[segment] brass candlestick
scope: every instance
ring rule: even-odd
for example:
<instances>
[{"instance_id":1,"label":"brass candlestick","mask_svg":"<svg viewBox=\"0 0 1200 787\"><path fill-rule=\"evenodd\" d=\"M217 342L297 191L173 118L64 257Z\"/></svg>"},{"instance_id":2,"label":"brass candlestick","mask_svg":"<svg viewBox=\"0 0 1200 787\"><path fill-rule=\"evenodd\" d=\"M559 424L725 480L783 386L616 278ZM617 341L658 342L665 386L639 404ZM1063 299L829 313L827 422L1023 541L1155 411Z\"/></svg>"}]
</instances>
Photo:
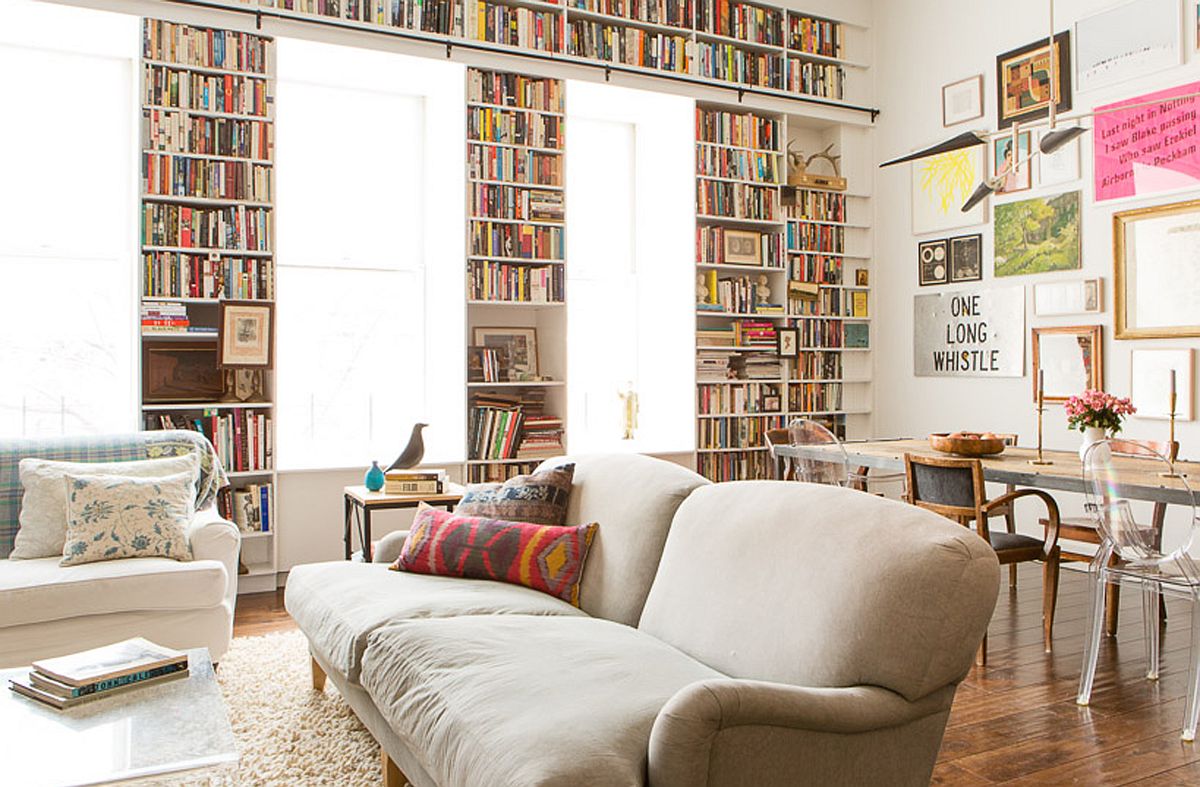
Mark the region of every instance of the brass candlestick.
<instances>
[{"instance_id":1,"label":"brass candlestick","mask_svg":"<svg viewBox=\"0 0 1200 787\"><path fill-rule=\"evenodd\" d=\"M1036 409L1038 414L1037 443L1037 455L1035 459L1029 460L1030 465L1041 466L1054 464L1051 460L1044 459L1043 454L1043 424L1044 402L1043 393L1039 384Z\"/></svg>"},{"instance_id":2,"label":"brass candlestick","mask_svg":"<svg viewBox=\"0 0 1200 787\"><path fill-rule=\"evenodd\" d=\"M1185 474L1176 473L1174 466L1175 456L1175 423L1177 400L1177 395L1175 390L1171 390L1169 400L1170 404L1169 421L1169 439L1167 447L1169 470L1166 472L1159 473L1159 477L1170 478L1184 478Z\"/></svg>"}]
</instances>

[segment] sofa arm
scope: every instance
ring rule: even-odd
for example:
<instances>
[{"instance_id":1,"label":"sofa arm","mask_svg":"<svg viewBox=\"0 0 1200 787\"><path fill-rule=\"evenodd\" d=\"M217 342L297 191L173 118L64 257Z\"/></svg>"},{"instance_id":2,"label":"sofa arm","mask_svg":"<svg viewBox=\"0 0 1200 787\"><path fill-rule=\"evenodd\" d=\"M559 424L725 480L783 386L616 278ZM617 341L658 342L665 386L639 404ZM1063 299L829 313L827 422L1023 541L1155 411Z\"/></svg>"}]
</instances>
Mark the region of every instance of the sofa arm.
<instances>
[{"instance_id":1,"label":"sofa arm","mask_svg":"<svg viewBox=\"0 0 1200 787\"><path fill-rule=\"evenodd\" d=\"M894 777L886 783L927 783L956 686L950 685L915 702L880 687L812 688L749 680L717 679L693 683L677 692L660 711L652 728L649 751L650 784L660 787L723 783L718 774L753 769L753 784L856 783L855 764L847 761L848 753L837 751L830 741L852 741L852 757L873 766L886 761ZM890 730L879 737L879 748L871 746L871 735ZM753 758L753 765L729 760L744 756ZM910 732L903 729L908 725L925 721ZM894 759L911 760L911 769ZM800 771L807 775L797 782Z\"/></svg>"},{"instance_id":2,"label":"sofa arm","mask_svg":"<svg viewBox=\"0 0 1200 787\"><path fill-rule=\"evenodd\" d=\"M236 601L238 570L238 562L241 536L240 531L235 524L221 517L213 505L196 512L187 530L187 535L192 551L193 560L215 560L221 562L227 572L225 599L231 610Z\"/></svg>"},{"instance_id":3,"label":"sofa arm","mask_svg":"<svg viewBox=\"0 0 1200 787\"><path fill-rule=\"evenodd\" d=\"M373 563L393 563L399 556L409 534L409 530L401 530L387 534L376 544L373 556Z\"/></svg>"}]
</instances>

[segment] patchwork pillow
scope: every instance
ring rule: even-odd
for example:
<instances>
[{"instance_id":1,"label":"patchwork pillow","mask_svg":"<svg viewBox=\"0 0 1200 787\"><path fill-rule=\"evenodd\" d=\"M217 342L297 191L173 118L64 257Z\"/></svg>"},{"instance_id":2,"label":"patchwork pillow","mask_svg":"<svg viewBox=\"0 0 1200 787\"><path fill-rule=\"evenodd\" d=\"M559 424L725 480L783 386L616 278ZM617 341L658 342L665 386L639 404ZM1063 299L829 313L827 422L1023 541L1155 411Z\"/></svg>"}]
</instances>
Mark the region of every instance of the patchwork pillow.
<instances>
[{"instance_id":1,"label":"patchwork pillow","mask_svg":"<svg viewBox=\"0 0 1200 787\"><path fill-rule=\"evenodd\" d=\"M19 464L19 479L24 490L19 516L19 526L9 559L26 559L62 556L67 526L67 493L63 478L68 474L109 475L128 477L163 477L189 472L194 479L199 473L199 459L194 451L181 456L141 460L100 463L70 462L30 458L22 459Z\"/></svg>"},{"instance_id":2,"label":"patchwork pillow","mask_svg":"<svg viewBox=\"0 0 1200 787\"><path fill-rule=\"evenodd\" d=\"M67 502L67 523L65 544L60 565L67 566L124 558L161 557L184 561L192 559L186 530L193 517L196 482L196 474L187 472L160 478L140 478L105 475L66 475L64 480Z\"/></svg>"},{"instance_id":3,"label":"patchwork pillow","mask_svg":"<svg viewBox=\"0 0 1200 787\"><path fill-rule=\"evenodd\" d=\"M517 476L501 484L472 484L467 487L461 500L455 507L456 514L546 525L564 525L575 465L571 463L532 474Z\"/></svg>"},{"instance_id":4,"label":"patchwork pillow","mask_svg":"<svg viewBox=\"0 0 1200 787\"><path fill-rule=\"evenodd\" d=\"M421 503L401 554L390 569L426 574L492 580L525 586L552 595L579 607L579 586L587 553L598 527L596 523L577 526L549 526L466 515L438 510Z\"/></svg>"}]
</instances>

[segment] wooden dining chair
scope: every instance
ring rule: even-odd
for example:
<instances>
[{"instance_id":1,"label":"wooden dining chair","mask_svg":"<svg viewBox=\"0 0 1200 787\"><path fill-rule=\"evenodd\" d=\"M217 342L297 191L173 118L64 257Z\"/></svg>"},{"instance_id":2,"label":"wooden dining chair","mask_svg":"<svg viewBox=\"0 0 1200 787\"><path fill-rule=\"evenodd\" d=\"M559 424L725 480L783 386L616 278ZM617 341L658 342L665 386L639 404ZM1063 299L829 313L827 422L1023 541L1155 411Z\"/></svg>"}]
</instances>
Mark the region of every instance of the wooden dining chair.
<instances>
[{"instance_id":1,"label":"wooden dining chair","mask_svg":"<svg viewBox=\"0 0 1200 787\"><path fill-rule=\"evenodd\" d=\"M1171 443L1167 441L1114 439L1109 442L1113 457L1140 458L1153 458L1164 457L1173 463L1178 459L1179 441ZM1103 538L1093 518L1088 516L1066 517L1060 520L1059 533L1061 539L1085 544L1102 545ZM1106 586L1105 629L1108 636L1116 636L1119 619L1120 583L1111 583ZM1083 552L1065 549L1060 552L1060 561L1090 563L1094 557L1094 552ZM1152 524L1158 529L1158 546L1161 546L1161 533L1166 511L1166 503L1155 503L1151 519ZM1108 564L1114 567L1120 559L1115 553ZM1160 611L1160 620L1166 621L1165 603Z\"/></svg>"},{"instance_id":2,"label":"wooden dining chair","mask_svg":"<svg viewBox=\"0 0 1200 787\"><path fill-rule=\"evenodd\" d=\"M1029 489L1014 490L991 500L986 497L983 469L981 460L917 456L906 452L907 502L947 517L969 527L974 523L977 533L991 545L1002 566L1032 561L1043 561L1043 634L1045 652L1052 652L1052 635L1059 576L1059 549L1058 544L1059 514L1057 504L1049 494L1041 490ZM1037 497L1047 508L1043 538L1039 539L1021 534L990 530L988 523L990 516L1024 497ZM975 661L980 665L986 664L987 654L986 632Z\"/></svg>"},{"instance_id":3,"label":"wooden dining chair","mask_svg":"<svg viewBox=\"0 0 1200 787\"><path fill-rule=\"evenodd\" d=\"M790 434L786 426L767 430L766 435L767 447L771 458L775 464L776 479L785 480L796 480L795 466L792 457L777 454L775 448L782 446L790 445Z\"/></svg>"}]
</instances>

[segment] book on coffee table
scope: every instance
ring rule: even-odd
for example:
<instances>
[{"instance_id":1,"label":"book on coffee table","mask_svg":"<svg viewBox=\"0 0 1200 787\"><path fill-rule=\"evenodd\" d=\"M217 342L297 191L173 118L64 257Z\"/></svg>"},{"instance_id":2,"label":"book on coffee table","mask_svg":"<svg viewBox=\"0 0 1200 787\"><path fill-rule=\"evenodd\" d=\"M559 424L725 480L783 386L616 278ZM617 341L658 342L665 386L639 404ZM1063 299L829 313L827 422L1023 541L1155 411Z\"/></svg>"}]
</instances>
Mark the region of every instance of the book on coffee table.
<instances>
[{"instance_id":1,"label":"book on coffee table","mask_svg":"<svg viewBox=\"0 0 1200 787\"><path fill-rule=\"evenodd\" d=\"M150 678L117 682L104 688L94 688L95 684L82 687L71 687L40 676L36 671L32 671L25 676L10 677L10 689L18 693L61 710L94 700L118 694L130 689L139 688L188 677L189 671L185 666Z\"/></svg>"},{"instance_id":2,"label":"book on coffee table","mask_svg":"<svg viewBox=\"0 0 1200 787\"><path fill-rule=\"evenodd\" d=\"M173 666L187 668L187 653L161 646L142 638L134 638L110 645L60 657L37 661L32 664L33 670L54 681L73 687L81 687L141 674L143 680L154 676L146 673Z\"/></svg>"}]
</instances>

